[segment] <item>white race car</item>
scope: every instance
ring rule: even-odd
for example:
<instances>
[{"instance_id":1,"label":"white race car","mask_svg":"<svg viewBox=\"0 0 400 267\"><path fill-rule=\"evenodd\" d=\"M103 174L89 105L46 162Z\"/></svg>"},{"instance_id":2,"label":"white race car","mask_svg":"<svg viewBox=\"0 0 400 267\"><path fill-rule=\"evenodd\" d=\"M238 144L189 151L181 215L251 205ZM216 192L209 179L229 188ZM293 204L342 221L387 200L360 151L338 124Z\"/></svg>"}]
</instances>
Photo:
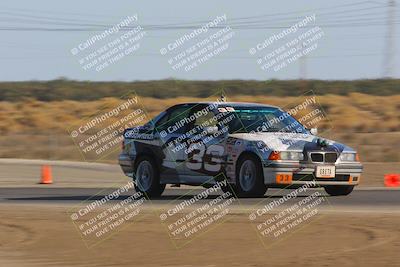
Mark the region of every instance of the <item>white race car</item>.
<instances>
[{"instance_id":1,"label":"white race car","mask_svg":"<svg viewBox=\"0 0 400 267\"><path fill-rule=\"evenodd\" d=\"M164 190L166 184L210 186L221 180L227 181L227 186L221 189L233 191L238 197L262 197L269 187L287 187L294 188L314 180L317 186L323 187L329 195L348 195L358 183L363 169L355 150L345 145L318 137L314 129L308 130L294 118L280 108L263 104L223 102L205 102L180 104L169 108L144 125L125 130L122 152L119 156L119 164L126 175L134 179L137 190L146 193L149 197L160 196Z\"/></svg>"}]
</instances>

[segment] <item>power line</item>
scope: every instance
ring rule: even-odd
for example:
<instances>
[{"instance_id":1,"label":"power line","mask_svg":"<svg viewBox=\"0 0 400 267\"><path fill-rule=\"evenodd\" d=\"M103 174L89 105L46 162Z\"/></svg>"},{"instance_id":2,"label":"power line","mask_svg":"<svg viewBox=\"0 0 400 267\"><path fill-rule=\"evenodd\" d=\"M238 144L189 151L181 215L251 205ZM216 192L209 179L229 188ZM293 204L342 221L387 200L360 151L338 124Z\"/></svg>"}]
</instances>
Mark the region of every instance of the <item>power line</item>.
<instances>
[{"instance_id":1,"label":"power line","mask_svg":"<svg viewBox=\"0 0 400 267\"><path fill-rule=\"evenodd\" d=\"M342 8L352 6L359 6L361 5L375 3L371 1L362 1L354 3L348 4L336 5L325 7L309 9L297 11L276 13L270 13L266 14L247 17L238 17L231 20L241 20L258 18L273 17L284 15L296 14L314 11L323 10L341 9ZM30 12L46 14L46 12L39 10L26 9L20 8L8 9L3 7L2 10L12 10L10 11L0 11L0 13L7 13L9 14L14 13L14 15L25 16L40 18L40 16L28 14L24 13ZM57 12L56 14L81 15L85 17L85 18L90 17L103 17L111 18L107 15L101 15L80 13L62 12ZM206 23L210 20L199 20L194 22L188 23L179 23L180 25L184 25L196 23L196 24L201 23L201 24ZM51 19L53 20L60 19L60 17L46 16L41 16L41 18ZM66 21L77 21L77 19L65 18L61 18L61 20ZM50 11L53 16L55 13L54 11ZM87 22L87 20L83 20ZM17 10L17 12L14 11Z\"/></svg>"},{"instance_id":2,"label":"power line","mask_svg":"<svg viewBox=\"0 0 400 267\"><path fill-rule=\"evenodd\" d=\"M54 30L67 31L91 31L105 29L113 26L112 25L96 24L96 22L86 20L68 19L49 16L41 16L5 11L0 11L0 13L13 16L17 16L17 18L11 18L18 22L16 23L23 22L36 23L44 25L73 26L77 26L79 28L62 28L58 29L31 27L13 27L3 28L3 30L27 30L50 31ZM237 29L247 28L266 29L266 25L261 23L266 23L272 21L275 23L294 23L303 18L304 17L286 17L270 18L272 17L284 14L298 14L298 12L288 12L284 13L269 14L247 17L242 17L229 19L229 25ZM371 7L354 9L331 12L320 13L318 16L327 16L327 18L336 19L334 22L346 23L352 21L359 22L363 20L354 20L354 18L367 16L372 14L377 16L379 13L356 14L358 12L368 10L376 10L386 7L384 6L375 6ZM203 26L199 23L205 23L209 21L198 21L194 22L177 23L141 25L148 30L190 29L194 29ZM348 6L354 6L369 3L369 1L363 1L363 2L316 9L309 9L308 11L340 8ZM352 19L348 20L336 20L342 17L346 18L350 15ZM368 20L373 19L382 19L369 16ZM76 22L85 22L84 24ZM324 22L328 24L333 22ZM10 19L6 18L9 23ZM346 16L342 14L350 14ZM18 18L22 16L26 18ZM286 20L290 18L290 22ZM262 18L261 20L256 18Z\"/></svg>"},{"instance_id":3,"label":"power line","mask_svg":"<svg viewBox=\"0 0 400 267\"><path fill-rule=\"evenodd\" d=\"M62 32L88 32L103 31L107 28L60 28L34 27L11 27L4 27L0 28L0 31L27 31ZM302 27L306 29L316 26L319 26L325 28L332 28L355 27L359 27L382 26L387 26L387 23L378 21L375 23L341 23L321 24L317 24L310 26ZM287 26L268 26L261 24L262 25L250 26L244 25L239 27L235 26L229 26L235 30L248 30L283 29L287 29ZM152 31L175 30L194 30L200 28L191 26L187 27L152 27L142 26L143 29L147 31ZM125 27L120 29L120 31L129 31L135 28L131 27ZM217 30L225 28L227 26L218 26L210 29L211 30ZM394 20L392 24L399 24L400 20Z\"/></svg>"}]
</instances>

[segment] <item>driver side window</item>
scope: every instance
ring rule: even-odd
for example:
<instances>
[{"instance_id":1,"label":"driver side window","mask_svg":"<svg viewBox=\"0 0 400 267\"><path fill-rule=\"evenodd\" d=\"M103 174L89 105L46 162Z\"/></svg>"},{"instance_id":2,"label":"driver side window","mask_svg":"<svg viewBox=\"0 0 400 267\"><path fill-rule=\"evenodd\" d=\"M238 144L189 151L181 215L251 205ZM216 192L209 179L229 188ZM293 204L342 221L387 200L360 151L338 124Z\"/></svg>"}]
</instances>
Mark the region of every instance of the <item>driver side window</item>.
<instances>
[{"instance_id":1,"label":"driver side window","mask_svg":"<svg viewBox=\"0 0 400 267\"><path fill-rule=\"evenodd\" d=\"M159 120L156 124L156 129L158 132L165 131L168 133L180 133L178 134L184 133L187 127L187 123L181 123L184 119L185 118L189 116L190 110L190 106L184 105L185 106L180 106L171 110L168 111L166 115Z\"/></svg>"}]
</instances>

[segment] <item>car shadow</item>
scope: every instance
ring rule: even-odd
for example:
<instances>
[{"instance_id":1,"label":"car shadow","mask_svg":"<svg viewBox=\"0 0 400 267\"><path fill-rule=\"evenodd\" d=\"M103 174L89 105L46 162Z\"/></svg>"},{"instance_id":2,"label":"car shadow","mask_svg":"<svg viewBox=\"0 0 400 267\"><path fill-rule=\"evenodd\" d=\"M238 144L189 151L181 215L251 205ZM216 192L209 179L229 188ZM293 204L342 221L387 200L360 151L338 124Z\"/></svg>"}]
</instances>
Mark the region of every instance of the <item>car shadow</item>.
<instances>
[{"instance_id":1,"label":"car shadow","mask_svg":"<svg viewBox=\"0 0 400 267\"><path fill-rule=\"evenodd\" d=\"M79 195L57 196L40 196L18 197L7 197L3 199L13 201L99 201L103 199L108 195L105 194L103 195ZM174 194L172 195L163 195L159 197L147 198L150 202L153 200L160 201L164 201L175 202L185 200L189 200L196 196L196 194L188 194L184 195ZM278 199L284 196L286 194L281 194L277 195L264 195L263 197L255 198L239 198L239 201L245 200ZM122 201L129 198L132 195L120 195L119 197L110 199L109 201L112 202ZM208 199L210 200L218 198L222 194L213 194L204 199ZM308 197L308 195L301 195L296 198L304 198ZM319 196L322 197L330 197L328 196Z\"/></svg>"}]
</instances>

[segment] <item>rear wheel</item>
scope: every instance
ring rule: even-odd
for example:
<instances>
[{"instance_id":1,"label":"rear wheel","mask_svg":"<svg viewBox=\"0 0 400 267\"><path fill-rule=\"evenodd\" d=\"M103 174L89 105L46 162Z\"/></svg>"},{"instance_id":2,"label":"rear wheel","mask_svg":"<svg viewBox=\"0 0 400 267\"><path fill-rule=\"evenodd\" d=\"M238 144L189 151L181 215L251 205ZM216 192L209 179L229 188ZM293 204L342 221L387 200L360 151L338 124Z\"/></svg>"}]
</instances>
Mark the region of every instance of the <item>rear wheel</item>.
<instances>
[{"instance_id":1,"label":"rear wheel","mask_svg":"<svg viewBox=\"0 0 400 267\"><path fill-rule=\"evenodd\" d=\"M150 157L146 156L141 156L137 161L135 165L135 174L136 180L135 187L136 191L144 193L148 197L156 197L160 196L163 192L165 188L165 184L160 184L159 172L155 163Z\"/></svg>"},{"instance_id":2,"label":"rear wheel","mask_svg":"<svg viewBox=\"0 0 400 267\"><path fill-rule=\"evenodd\" d=\"M246 155L241 157L236 168L236 184L234 187L235 192L238 197L262 197L267 190L267 188L264 183L264 178L261 164L259 160L255 157L250 155Z\"/></svg>"},{"instance_id":3,"label":"rear wheel","mask_svg":"<svg viewBox=\"0 0 400 267\"><path fill-rule=\"evenodd\" d=\"M347 186L345 185L327 185L329 186L325 186L324 188L327 193L332 196L347 195L348 195L353 191L354 187L354 185Z\"/></svg>"}]
</instances>

